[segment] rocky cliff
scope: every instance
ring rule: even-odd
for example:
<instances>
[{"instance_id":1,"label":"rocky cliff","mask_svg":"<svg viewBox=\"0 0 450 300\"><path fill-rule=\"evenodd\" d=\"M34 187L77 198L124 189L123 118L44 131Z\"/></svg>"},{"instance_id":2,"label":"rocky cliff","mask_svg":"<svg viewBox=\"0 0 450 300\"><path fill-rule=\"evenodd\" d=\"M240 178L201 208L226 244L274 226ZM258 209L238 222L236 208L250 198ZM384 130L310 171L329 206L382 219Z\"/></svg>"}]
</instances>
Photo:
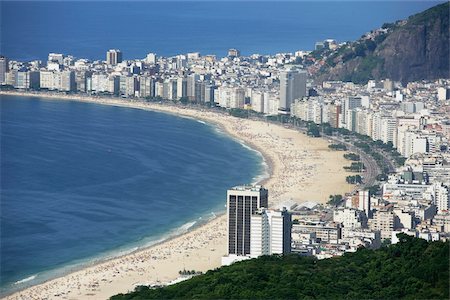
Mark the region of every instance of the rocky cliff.
<instances>
[{"instance_id":1,"label":"rocky cliff","mask_svg":"<svg viewBox=\"0 0 450 300\"><path fill-rule=\"evenodd\" d=\"M421 13L414 15L403 21L398 21L393 24L384 24L383 27L364 36L359 40L342 46L334 50L322 51L321 56L323 63L316 73L316 77L319 81L328 80L339 80L352 81L356 83L363 83L370 79L381 79L388 78L405 83L411 81L426 79L449 78L449 1L431 8Z\"/></svg>"}]
</instances>

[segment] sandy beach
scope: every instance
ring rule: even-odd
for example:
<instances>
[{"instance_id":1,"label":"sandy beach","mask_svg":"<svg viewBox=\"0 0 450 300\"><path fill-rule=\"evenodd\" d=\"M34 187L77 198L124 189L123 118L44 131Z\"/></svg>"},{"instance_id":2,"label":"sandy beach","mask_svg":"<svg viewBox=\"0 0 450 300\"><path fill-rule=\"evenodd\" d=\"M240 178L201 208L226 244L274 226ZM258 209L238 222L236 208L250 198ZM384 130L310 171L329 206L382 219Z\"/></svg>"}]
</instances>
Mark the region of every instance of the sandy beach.
<instances>
[{"instance_id":1,"label":"sandy beach","mask_svg":"<svg viewBox=\"0 0 450 300\"><path fill-rule=\"evenodd\" d=\"M353 186L345 183L345 177L350 175L343 170L343 166L350 164L343 157L343 152L329 150L327 141L320 138L311 138L293 129L261 121L236 118L220 113L154 103L145 103L113 98L99 98L71 95L30 94L13 92L12 95L33 96L59 101L70 100L164 112L195 119L218 125L223 131L261 153L270 167L270 177L262 182L269 191L269 205L275 207L286 201L300 202L311 201L325 203L330 194L343 194L353 190ZM167 283L179 277L178 272L184 269L188 270L205 271L219 267L221 257L226 254L226 216L222 215L211 221L182 235L159 244L127 255L96 264L59 278L29 288L6 297L6 299L105 299L118 293L125 293L134 289L135 285ZM224 205L226 202L226 191L223 191ZM0 94L9 94L7 91Z\"/></svg>"}]
</instances>

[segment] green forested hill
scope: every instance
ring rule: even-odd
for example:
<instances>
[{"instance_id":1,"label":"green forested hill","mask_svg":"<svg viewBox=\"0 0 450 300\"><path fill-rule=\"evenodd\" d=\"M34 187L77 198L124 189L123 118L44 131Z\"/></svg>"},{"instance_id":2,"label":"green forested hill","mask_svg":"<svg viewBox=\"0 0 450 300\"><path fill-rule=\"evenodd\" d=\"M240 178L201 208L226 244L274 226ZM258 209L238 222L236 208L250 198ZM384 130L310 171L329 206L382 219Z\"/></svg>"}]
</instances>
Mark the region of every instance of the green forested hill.
<instances>
[{"instance_id":1,"label":"green forested hill","mask_svg":"<svg viewBox=\"0 0 450 300\"><path fill-rule=\"evenodd\" d=\"M269 256L242 262L214 270L175 285L157 289L150 289L146 287L140 287L133 293L116 295L110 299L124 299L302 299L309 298L332 299L390 299L411 298L418 299L449 299L449 242L431 242L402 235L400 243L374 251L365 249L336 258L321 260L293 255L283 257L277 256Z\"/></svg>"}]
</instances>

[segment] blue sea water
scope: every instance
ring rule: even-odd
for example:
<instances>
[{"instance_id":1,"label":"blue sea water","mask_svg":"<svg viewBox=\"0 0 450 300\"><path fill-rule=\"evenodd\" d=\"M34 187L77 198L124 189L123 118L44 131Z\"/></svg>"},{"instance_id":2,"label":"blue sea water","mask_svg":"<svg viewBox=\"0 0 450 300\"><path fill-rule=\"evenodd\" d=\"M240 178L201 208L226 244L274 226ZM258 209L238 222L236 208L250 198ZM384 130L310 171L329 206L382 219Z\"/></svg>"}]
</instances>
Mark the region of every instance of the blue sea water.
<instances>
[{"instance_id":1,"label":"blue sea water","mask_svg":"<svg viewBox=\"0 0 450 300\"><path fill-rule=\"evenodd\" d=\"M143 58L149 52L155 52L160 55L167 56L196 51L206 54L213 54L224 56L228 48L239 48L246 56L254 53L271 54L301 50L312 50L316 41L332 38L342 42L356 39L366 32L379 27L384 23L402 19L431 7L444 1L320 1L313 1L153 1L45 1L0 1L1 25L0 49L2 54L13 59L24 60L40 59L45 61L49 52L69 54L83 58L104 60L106 51L111 48L119 48L124 52L124 59Z\"/></svg>"},{"instance_id":2,"label":"blue sea water","mask_svg":"<svg viewBox=\"0 0 450 300\"><path fill-rule=\"evenodd\" d=\"M220 132L217 128L191 119L142 110L64 101L58 101L12 96L2 96L0 101L1 115L1 248L1 286L7 290L38 282L50 276L49 271L141 246L188 227L201 220L205 220L224 210L226 191L230 186L251 182L264 171L261 156ZM12 284L25 279L33 279L28 282Z\"/></svg>"}]
</instances>

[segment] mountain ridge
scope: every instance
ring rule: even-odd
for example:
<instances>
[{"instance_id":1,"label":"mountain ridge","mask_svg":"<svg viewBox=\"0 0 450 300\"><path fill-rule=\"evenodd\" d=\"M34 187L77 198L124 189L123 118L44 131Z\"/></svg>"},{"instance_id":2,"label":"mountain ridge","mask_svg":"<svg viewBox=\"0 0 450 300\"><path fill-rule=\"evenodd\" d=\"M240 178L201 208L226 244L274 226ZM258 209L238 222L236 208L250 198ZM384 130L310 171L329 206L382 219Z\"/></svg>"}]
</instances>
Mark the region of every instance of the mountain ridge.
<instances>
[{"instance_id":1,"label":"mountain ridge","mask_svg":"<svg viewBox=\"0 0 450 300\"><path fill-rule=\"evenodd\" d=\"M404 83L412 81L442 78L450 78L449 71L449 2L446 2L414 15L405 20L401 20L394 23L386 23L380 28L367 33L355 42L347 42L333 50L326 50L313 51L310 55L309 59L315 62L315 66L309 68L317 82L322 82L328 80L334 80L351 81L355 83L365 83L372 78L378 80L387 78Z\"/></svg>"}]
</instances>

